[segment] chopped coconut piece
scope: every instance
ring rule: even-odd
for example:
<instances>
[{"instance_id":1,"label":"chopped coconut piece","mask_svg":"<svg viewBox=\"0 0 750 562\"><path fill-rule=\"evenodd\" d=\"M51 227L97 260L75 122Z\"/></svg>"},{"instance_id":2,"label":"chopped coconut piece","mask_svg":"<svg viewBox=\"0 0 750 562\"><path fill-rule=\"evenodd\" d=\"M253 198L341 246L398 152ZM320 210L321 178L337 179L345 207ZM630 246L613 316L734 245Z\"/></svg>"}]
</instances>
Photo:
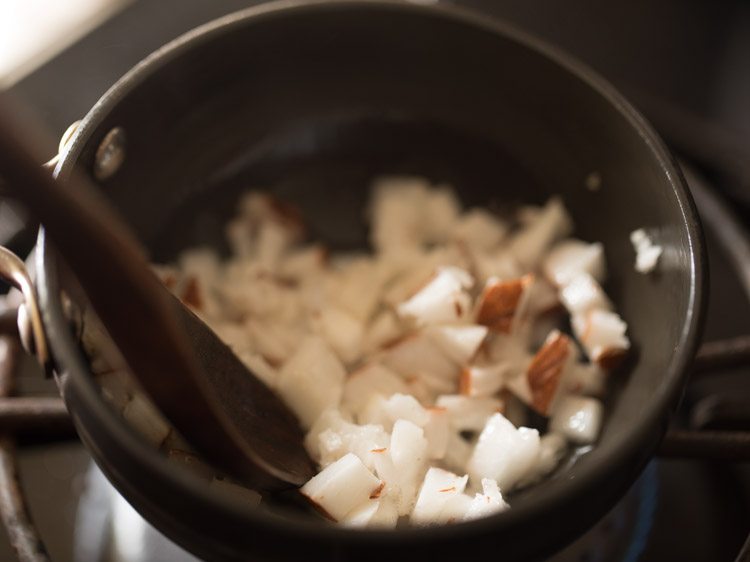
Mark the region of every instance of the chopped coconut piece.
<instances>
[{"instance_id":1,"label":"chopped coconut piece","mask_svg":"<svg viewBox=\"0 0 750 562\"><path fill-rule=\"evenodd\" d=\"M399 322L395 314L389 310L385 310L376 315L364 336L363 346L365 353L371 353L377 351L382 347L392 343L402 336L403 332Z\"/></svg>"},{"instance_id":2,"label":"chopped coconut piece","mask_svg":"<svg viewBox=\"0 0 750 562\"><path fill-rule=\"evenodd\" d=\"M475 397L488 396L492 396L498 392L505 384L505 377L508 370L508 364L499 363L485 366L478 366L476 365L467 367L462 370L459 381L459 392L465 395Z\"/></svg>"},{"instance_id":3,"label":"chopped coconut piece","mask_svg":"<svg viewBox=\"0 0 750 562\"><path fill-rule=\"evenodd\" d=\"M592 276L586 273L579 273L570 280L560 289L560 299L566 308L572 315L585 313L595 309L610 310L612 305L599 284Z\"/></svg>"},{"instance_id":4,"label":"chopped coconut piece","mask_svg":"<svg viewBox=\"0 0 750 562\"><path fill-rule=\"evenodd\" d=\"M440 268L431 281L421 290L408 300L397 307L398 314L403 318L412 320L419 326L434 324L457 322L461 321L468 317L471 305L471 300L467 290L473 286L473 280L469 273L456 267Z\"/></svg>"},{"instance_id":5,"label":"chopped coconut piece","mask_svg":"<svg viewBox=\"0 0 750 562\"><path fill-rule=\"evenodd\" d=\"M509 506L504 500L497 484L495 480L488 478L483 478L481 482L483 491L481 494L477 493L471 502L464 516L464 520L470 520L488 516L506 510Z\"/></svg>"},{"instance_id":6,"label":"chopped coconut piece","mask_svg":"<svg viewBox=\"0 0 750 562\"><path fill-rule=\"evenodd\" d=\"M575 360L575 350L572 340L557 330L554 330L548 337L541 349L535 355L527 369L527 379L531 393L531 406L539 413L547 417L560 390L563 377L570 369Z\"/></svg>"},{"instance_id":7,"label":"chopped coconut piece","mask_svg":"<svg viewBox=\"0 0 750 562\"><path fill-rule=\"evenodd\" d=\"M654 270L663 251L662 247L653 243L651 239L644 229L637 229L630 234L630 239L636 253L635 270L641 273L648 273Z\"/></svg>"},{"instance_id":8,"label":"chopped coconut piece","mask_svg":"<svg viewBox=\"0 0 750 562\"><path fill-rule=\"evenodd\" d=\"M393 499L381 496L381 497L378 501L378 509L369 521L368 526L370 527L384 529L391 528L395 528L397 524L399 516L397 505Z\"/></svg>"},{"instance_id":9,"label":"chopped coconut piece","mask_svg":"<svg viewBox=\"0 0 750 562\"><path fill-rule=\"evenodd\" d=\"M474 270L479 280L485 284L490 278L511 279L521 277L524 272L513 255L505 251L484 252L475 250L471 254Z\"/></svg>"},{"instance_id":10,"label":"chopped coconut piece","mask_svg":"<svg viewBox=\"0 0 750 562\"><path fill-rule=\"evenodd\" d=\"M436 406L443 408L447 411L450 426L457 431L481 431L491 416L503 410L503 402L495 397L471 397L459 395L444 395L437 398Z\"/></svg>"},{"instance_id":11,"label":"chopped coconut piece","mask_svg":"<svg viewBox=\"0 0 750 562\"><path fill-rule=\"evenodd\" d=\"M476 353L487 335L488 331L487 327L478 325L454 326L446 326L444 325L431 327L427 329L427 334L441 349L445 354L459 365L464 364L470 360Z\"/></svg>"},{"instance_id":12,"label":"chopped coconut piece","mask_svg":"<svg viewBox=\"0 0 750 562\"><path fill-rule=\"evenodd\" d=\"M539 455L535 464L527 475L519 482L519 486L526 486L537 482L552 472L557 467L567 451L568 446L567 441L564 436L558 433L547 433L540 438L540 442Z\"/></svg>"},{"instance_id":13,"label":"chopped coconut piece","mask_svg":"<svg viewBox=\"0 0 750 562\"><path fill-rule=\"evenodd\" d=\"M484 478L492 478L497 482L501 490L507 492L512 489L517 482L527 475L537 461L539 453L539 434L537 430L524 427L517 428L501 414L497 413L490 417L481 433L468 464L467 469L472 480L477 482Z\"/></svg>"},{"instance_id":14,"label":"chopped coconut piece","mask_svg":"<svg viewBox=\"0 0 750 562\"><path fill-rule=\"evenodd\" d=\"M300 492L312 502L328 516L336 521L343 519L346 515L359 506L367 502L372 494L380 487L381 482L362 462L356 455L350 453L325 468L300 488Z\"/></svg>"},{"instance_id":15,"label":"chopped coconut piece","mask_svg":"<svg viewBox=\"0 0 750 562\"><path fill-rule=\"evenodd\" d=\"M422 429L411 422L406 420L397 420L393 427L389 452L393 468L393 472L390 477L382 475L390 487L389 494L395 490L399 515L407 515L413 509L419 483L426 467L428 444Z\"/></svg>"},{"instance_id":16,"label":"chopped coconut piece","mask_svg":"<svg viewBox=\"0 0 750 562\"><path fill-rule=\"evenodd\" d=\"M529 224L514 235L510 243L510 251L522 265L529 269L536 267L547 250L555 241L569 234L572 228L572 221L559 198L551 198L541 210L537 216L530 220Z\"/></svg>"},{"instance_id":17,"label":"chopped coconut piece","mask_svg":"<svg viewBox=\"0 0 750 562\"><path fill-rule=\"evenodd\" d=\"M462 212L456 193L448 186L433 186L423 178L398 177L382 179L373 185L371 238L375 253L341 253L329 256L324 246L301 243L306 230L298 212L268 195L252 192L240 200L239 216L226 227L233 258L222 262L214 250L199 248L182 253L177 267L155 267L165 285L194 309L251 370L280 394L307 430L304 445L322 471L301 489L326 515L350 527L394 528L402 517L418 524L445 523L485 516L507 508L502 492L537 481L555 469L567 449L567 441L584 444L595 441L602 418L602 403L582 396L602 395L608 372L630 346L625 326L600 286L605 276L604 246L568 238L571 222L560 200L552 197L544 206L520 208L516 230L485 208ZM82 340L93 370L100 375L103 396L168 456L211 482L211 487L255 503L260 497L230 482L219 480L150 404L137 393L108 336L86 322ZM641 230L632 234L639 260L656 261L660 252ZM571 339L557 331L566 308L574 333L592 362L582 362ZM550 416L547 436L525 426L531 409ZM473 496L466 493L467 471L471 479Z\"/></svg>"},{"instance_id":18,"label":"chopped coconut piece","mask_svg":"<svg viewBox=\"0 0 750 562\"><path fill-rule=\"evenodd\" d=\"M585 395L590 396L600 396L604 393L606 385L606 372L601 366L595 363L577 363L571 367L570 371L564 382L565 389L568 393Z\"/></svg>"},{"instance_id":19,"label":"chopped coconut piece","mask_svg":"<svg viewBox=\"0 0 750 562\"><path fill-rule=\"evenodd\" d=\"M449 416L446 409L438 407L432 407L427 409L429 417L427 423L423 426L424 434L428 444L427 452L429 459L442 459L445 455L447 451L451 433L449 420Z\"/></svg>"},{"instance_id":20,"label":"chopped coconut piece","mask_svg":"<svg viewBox=\"0 0 750 562\"><path fill-rule=\"evenodd\" d=\"M377 499L370 499L359 506L356 507L345 516L340 522L345 526L355 528L362 528L368 526L379 509L380 507L380 501Z\"/></svg>"},{"instance_id":21,"label":"chopped coconut piece","mask_svg":"<svg viewBox=\"0 0 750 562\"><path fill-rule=\"evenodd\" d=\"M433 467L428 470L421 485L418 498L410 519L412 523L423 525L447 522L450 515L443 513L446 506L452 498L463 494L469 476L459 476L451 472L438 468Z\"/></svg>"},{"instance_id":22,"label":"chopped coconut piece","mask_svg":"<svg viewBox=\"0 0 750 562\"><path fill-rule=\"evenodd\" d=\"M345 311L336 307L327 307L313 317L313 325L319 332L344 363L349 364L354 363L360 356L362 352L362 342L364 334L364 327L362 323Z\"/></svg>"},{"instance_id":23,"label":"chopped coconut piece","mask_svg":"<svg viewBox=\"0 0 750 562\"><path fill-rule=\"evenodd\" d=\"M453 238L465 244L471 248L481 250L491 250L497 247L504 237L508 229L507 225L503 223L500 219L484 209L471 209L461 216L452 233Z\"/></svg>"},{"instance_id":24,"label":"chopped coconut piece","mask_svg":"<svg viewBox=\"0 0 750 562\"><path fill-rule=\"evenodd\" d=\"M573 315L572 320L572 325L576 336L583 346L590 359L605 369L610 369L617 365L630 346L630 342L626 335L627 325L616 313L602 310L594 310L584 315Z\"/></svg>"},{"instance_id":25,"label":"chopped coconut piece","mask_svg":"<svg viewBox=\"0 0 750 562\"><path fill-rule=\"evenodd\" d=\"M360 423L379 424L389 432L397 420L407 420L420 427L424 427L430 420L430 415L413 395L403 394L394 394L388 398L378 395L373 396L358 415Z\"/></svg>"},{"instance_id":26,"label":"chopped coconut piece","mask_svg":"<svg viewBox=\"0 0 750 562\"><path fill-rule=\"evenodd\" d=\"M439 243L444 242L448 239L451 232L455 230L456 224L461 214L460 204L453 190L444 187L429 190L425 208L424 235L424 240L429 243Z\"/></svg>"},{"instance_id":27,"label":"chopped coconut piece","mask_svg":"<svg viewBox=\"0 0 750 562\"><path fill-rule=\"evenodd\" d=\"M548 279L556 285L561 287L566 285L576 276L582 273L588 274L599 282L603 282L606 272L603 244L599 243L589 243L574 239L570 239L557 243L545 258L543 264L543 269Z\"/></svg>"},{"instance_id":28,"label":"chopped coconut piece","mask_svg":"<svg viewBox=\"0 0 750 562\"><path fill-rule=\"evenodd\" d=\"M551 431L558 432L574 443L583 445L594 443L598 436L602 422L603 410L602 403L598 399L570 395L561 399L550 421Z\"/></svg>"},{"instance_id":29,"label":"chopped coconut piece","mask_svg":"<svg viewBox=\"0 0 750 562\"><path fill-rule=\"evenodd\" d=\"M458 366L444 354L436 343L424 333L420 332L406 337L385 350L382 356L382 362L389 368L407 378L422 374L428 374L443 380L453 381L459 372Z\"/></svg>"},{"instance_id":30,"label":"chopped coconut piece","mask_svg":"<svg viewBox=\"0 0 750 562\"><path fill-rule=\"evenodd\" d=\"M387 397L397 393L404 394L408 393L407 386L403 379L391 370L378 363L369 363L351 373L345 382L342 401L342 407L353 414L361 413L373 396L378 394Z\"/></svg>"},{"instance_id":31,"label":"chopped coconut piece","mask_svg":"<svg viewBox=\"0 0 750 562\"><path fill-rule=\"evenodd\" d=\"M496 278L489 279L486 284L479 299L477 314L477 323L488 327L493 331L503 333L510 333L514 320L518 312L523 309L524 297L528 295L528 289L533 282L533 275L527 275L520 278L507 281L502 281Z\"/></svg>"},{"instance_id":32,"label":"chopped coconut piece","mask_svg":"<svg viewBox=\"0 0 750 562\"><path fill-rule=\"evenodd\" d=\"M337 407L343 394L343 385L346 373L340 361L324 341L318 337L309 336L302 343L296 352L284 365L278 375L276 388L287 404L298 417L304 428L309 428L322 412L328 408Z\"/></svg>"}]
</instances>

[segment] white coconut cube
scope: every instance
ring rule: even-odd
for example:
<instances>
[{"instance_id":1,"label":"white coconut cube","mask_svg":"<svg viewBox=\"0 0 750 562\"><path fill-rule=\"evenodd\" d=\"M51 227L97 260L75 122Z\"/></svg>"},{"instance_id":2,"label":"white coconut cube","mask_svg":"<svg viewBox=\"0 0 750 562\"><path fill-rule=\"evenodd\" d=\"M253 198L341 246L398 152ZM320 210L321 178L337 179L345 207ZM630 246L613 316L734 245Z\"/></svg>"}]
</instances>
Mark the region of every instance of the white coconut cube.
<instances>
[{"instance_id":1,"label":"white coconut cube","mask_svg":"<svg viewBox=\"0 0 750 562\"><path fill-rule=\"evenodd\" d=\"M294 250L285 255L278 268L279 275L284 278L301 282L305 282L323 273L327 253L324 247L320 245L312 245Z\"/></svg>"},{"instance_id":2,"label":"white coconut cube","mask_svg":"<svg viewBox=\"0 0 750 562\"><path fill-rule=\"evenodd\" d=\"M389 497L381 496L378 502L378 508L368 522L368 527L380 529L391 529L396 527L399 518L398 509L395 501Z\"/></svg>"},{"instance_id":3,"label":"white coconut cube","mask_svg":"<svg viewBox=\"0 0 750 562\"><path fill-rule=\"evenodd\" d=\"M547 433L540 438L539 455L535 464L527 475L519 482L519 486L526 486L537 482L548 475L555 470L567 452L568 448L568 441L561 433Z\"/></svg>"},{"instance_id":4,"label":"white coconut cube","mask_svg":"<svg viewBox=\"0 0 750 562\"><path fill-rule=\"evenodd\" d=\"M354 528L363 528L368 526L380 507L380 501L377 499L368 499L366 502L356 507L344 516L340 521L344 526Z\"/></svg>"},{"instance_id":5,"label":"white coconut cube","mask_svg":"<svg viewBox=\"0 0 750 562\"><path fill-rule=\"evenodd\" d=\"M354 363L360 356L362 352L362 344L364 333L364 325L345 310L331 305L319 311L313 318L313 327L326 341L344 363L349 364Z\"/></svg>"},{"instance_id":6,"label":"white coconut cube","mask_svg":"<svg viewBox=\"0 0 750 562\"><path fill-rule=\"evenodd\" d=\"M278 266L283 256L293 241L294 236L285 226L274 221L267 221L260 224L255 245L255 258L257 262L270 270L275 270Z\"/></svg>"},{"instance_id":7,"label":"white coconut cube","mask_svg":"<svg viewBox=\"0 0 750 562\"><path fill-rule=\"evenodd\" d=\"M332 408L324 411L316 420L305 435L304 444L306 449L313 460L320 462L319 436L325 431L330 429L337 432L347 424L351 423L351 417L345 417L339 409Z\"/></svg>"},{"instance_id":8,"label":"white coconut cube","mask_svg":"<svg viewBox=\"0 0 750 562\"><path fill-rule=\"evenodd\" d=\"M488 516L508 509L509 505L503 498L497 483L494 479L485 478L481 480L482 488L482 493L477 493L471 501L464 515L464 520L470 520Z\"/></svg>"},{"instance_id":9,"label":"white coconut cube","mask_svg":"<svg viewBox=\"0 0 750 562\"><path fill-rule=\"evenodd\" d=\"M432 326L425 331L431 339L435 342L446 355L459 365L465 364L474 357L488 334L488 327L479 325L453 326Z\"/></svg>"},{"instance_id":10,"label":"white coconut cube","mask_svg":"<svg viewBox=\"0 0 750 562\"><path fill-rule=\"evenodd\" d=\"M560 289L560 300L571 315L584 314L594 309L609 310L612 308L612 304L597 281L587 273L579 273L571 279Z\"/></svg>"},{"instance_id":11,"label":"white coconut cube","mask_svg":"<svg viewBox=\"0 0 750 562\"><path fill-rule=\"evenodd\" d=\"M386 349L381 356L382 363L405 378L409 378L419 374L425 373L437 378L455 381L459 373L459 366L448 357L432 339L422 332L417 332L399 341Z\"/></svg>"},{"instance_id":12,"label":"white coconut cube","mask_svg":"<svg viewBox=\"0 0 750 562\"><path fill-rule=\"evenodd\" d=\"M388 433L380 425L370 424L363 425L349 424L335 433L331 430L321 433L319 437L321 456L321 465L325 466L347 453L355 453L370 469L374 468L375 458L379 451L388 448L390 440Z\"/></svg>"},{"instance_id":13,"label":"white coconut cube","mask_svg":"<svg viewBox=\"0 0 750 562\"><path fill-rule=\"evenodd\" d=\"M400 317L412 321L418 326L460 322L469 317L471 305L471 298L467 292L472 286L474 281L470 274L464 270L454 267L444 267L439 269L431 281L412 297L398 306L397 311Z\"/></svg>"},{"instance_id":14,"label":"white coconut cube","mask_svg":"<svg viewBox=\"0 0 750 562\"><path fill-rule=\"evenodd\" d=\"M534 317L534 320L538 322L538 316L553 311L560 305L559 292L550 282L540 277L535 277L534 282L530 287L530 291L525 304L524 314L528 317Z\"/></svg>"},{"instance_id":15,"label":"white coconut cube","mask_svg":"<svg viewBox=\"0 0 750 562\"><path fill-rule=\"evenodd\" d=\"M430 189L427 193L427 197L424 209L424 220L423 224L424 234L424 240L429 243L438 243L445 242L449 237L451 232L455 227L461 213L461 209L460 204L453 190L446 187Z\"/></svg>"},{"instance_id":16,"label":"white coconut cube","mask_svg":"<svg viewBox=\"0 0 750 562\"><path fill-rule=\"evenodd\" d=\"M516 259L510 252L494 250L492 251L484 251L473 249L471 254L474 270L480 282L485 283L489 278L510 279L518 278L523 275L524 271Z\"/></svg>"},{"instance_id":17,"label":"white coconut cube","mask_svg":"<svg viewBox=\"0 0 750 562\"><path fill-rule=\"evenodd\" d=\"M413 507L418 487L426 466L428 444L422 429L411 422L404 420L398 420L394 425L391 437L389 452L394 469L394 474L390 482L398 491L398 508L400 516L408 514Z\"/></svg>"},{"instance_id":18,"label":"white coconut cube","mask_svg":"<svg viewBox=\"0 0 750 562\"><path fill-rule=\"evenodd\" d=\"M463 395L442 395L437 398L435 405L445 409L449 417L450 426L457 431L482 431L490 417L504 409L503 401L496 397L471 397Z\"/></svg>"},{"instance_id":19,"label":"white coconut cube","mask_svg":"<svg viewBox=\"0 0 750 562\"><path fill-rule=\"evenodd\" d=\"M289 334L285 330L283 326L275 325L271 322L265 322L252 319L248 319L245 324L245 328L252 342L254 350L261 355L270 363L274 365L283 363L294 351L294 347L293 342L289 341Z\"/></svg>"},{"instance_id":20,"label":"white coconut cube","mask_svg":"<svg viewBox=\"0 0 750 562\"><path fill-rule=\"evenodd\" d=\"M135 393L131 400L127 402L122 412L124 419L152 444L159 445L166 439L170 431L170 426L159 410L146 397L139 393Z\"/></svg>"},{"instance_id":21,"label":"white coconut cube","mask_svg":"<svg viewBox=\"0 0 750 562\"><path fill-rule=\"evenodd\" d=\"M484 366L470 366L465 368L461 373L459 387L461 394L474 397L486 397L495 395L504 386L506 373L509 371L508 366L504 364L495 364Z\"/></svg>"},{"instance_id":22,"label":"white coconut cube","mask_svg":"<svg viewBox=\"0 0 750 562\"><path fill-rule=\"evenodd\" d=\"M563 435L556 433L548 433L540 438L540 452L535 469L541 476L545 476L552 472L558 465L567 452L568 446L567 441Z\"/></svg>"},{"instance_id":23,"label":"white coconut cube","mask_svg":"<svg viewBox=\"0 0 750 562\"><path fill-rule=\"evenodd\" d=\"M424 242L425 228L425 206L427 202L428 184L424 179L412 177L385 177L374 181L371 202L371 243L378 252L402 252L410 248L417 248Z\"/></svg>"},{"instance_id":24,"label":"white coconut cube","mask_svg":"<svg viewBox=\"0 0 750 562\"><path fill-rule=\"evenodd\" d=\"M407 385L401 377L380 363L371 362L354 371L348 376L344 385L343 397L341 404L344 409L355 415L362 411L373 396L380 395L388 397L398 393L403 394L408 394Z\"/></svg>"},{"instance_id":25,"label":"white coconut cube","mask_svg":"<svg viewBox=\"0 0 750 562\"><path fill-rule=\"evenodd\" d=\"M577 363L572 366L568 375L564 381L565 389L568 393L585 395L590 396L601 396L605 391L607 379L607 373L602 367L595 363Z\"/></svg>"},{"instance_id":26,"label":"white coconut cube","mask_svg":"<svg viewBox=\"0 0 750 562\"><path fill-rule=\"evenodd\" d=\"M381 486L381 482L362 462L356 455L350 453L325 468L300 488L300 492L316 505L335 521L339 521L357 507L365 503L376 490Z\"/></svg>"},{"instance_id":27,"label":"white coconut cube","mask_svg":"<svg viewBox=\"0 0 750 562\"><path fill-rule=\"evenodd\" d=\"M562 398L557 405L550 421L550 430L559 433L572 442L581 445L591 444L595 442L601 429L603 414L603 407L601 402L593 398L570 395Z\"/></svg>"},{"instance_id":28,"label":"white coconut cube","mask_svg":"<svg viewBox=\"0 0 750 562\"><path fill-rule=\"evenodd\" d=\"M486 210L479 208L475 208L466 212L460 217L453 230L452 234L452 238L462 243L471 248L479 250L490 250L496 248L506 235L508 228L506 224L497 217Z\"/></svg>"},{"instance_id":29,"label":"white coconut cube","mask_svg":"<svg viewBox=\"0 0 750 562\"><path fill-rule=\"evenodd\" d=\"M366 353L372 353L378 350L385 345L395 341L404 334L400 323L395 314L390 310L384 310L376 315L365 332L363 342L363 348Z\"/></svg>"},{"instance_id":30,"label":"white coconut cube","mask_svg":"<svg viewBox=\"0 0 750 562\"><path fill-rule=\"evenodd\" d=\"M571 322L576 336L590 359L606 369L611 368L618 358L623 355L626 350L630 348L630 342L626 334L627 324L614 312L603 310L595 310L583 315L574 315Z\"/></svg>"},{"instance_id":31,"label":"white coconut cube","mask_svg":"<svg viewBox=\"0 0 750 562\"><path fill-rule=\"evenodd\" d=\"M385 283L389 280L392 274L391 267L386 263L375 261L368 257L360 257L348 264L342 272L337 275L338 282L334 285L335 289L330 296L332 301L336 303L356 319L363 324L368 322L377 308Z\"/></svg>"},{"instance_id":32,"label":"white coconut cube","mask_svg":"<svg viewBox=\"0 0 750 562\"><path fill-rule=\"evenodd\" d=\"M427 423L423 426L424 434L428 444L427 451L428 458L438 460L443 458L447 452L451 431L448 413L446 409L438 407L432 407L427 409L429 417Z\"/></svg>"},{"instance_id":33,"label":"white coconut cube","mask_svg":"<svg viewBox=\"0 0 750 562\"><path fill-rule=\"evenodd\" d=\"M356 424L343 417L338 410L327 410L318 419L305 437L305 446L311 457L322 466L326 466L348 453L354 453L371 469L374 463L373 452L388 449L390 436L380 425L367 424L363 425Z\"/></svg>"},{"instance_id":34,"label":"white coconut cube","mask_svg":"<svg viewBox=\"0 0 750 562\"><path fill-rule=\"evenodd\" d=\"M397 393L387 398L378 394L373 396L357 416L360 423L373 424L378 424L384 427L389 432L397 420L407 420L420 427L424 427L430 420L430 414L413 395Z\"/></svg>"},{"instance_id":35,"label":"white coconut cube","mask_svg":"<svg viewBox=\"0 0 750 562\"><path fill-rule=\"evenodd\" d=\"M525 226L511 238L509 249L517 260L527 269L534 269L540 262L542 257L547 250L555 241L568 235L572 227L572 222L560 199L555 197L550 199L536 216Z\"/></svg>"},{"instance_id":36,"label":"white coconut cube","mask_svg":"<svg viewBox=\"0 0 750 562\"><path fill-rule=\"evenodd\" d=\"M662 247L653 243L651 239L644 229L637 229L630 234L630 239L636 252L635 270L641 273L648 273L654 270L663 251Z\"/></svg>"},{"instance_id":37,"label":"white coconut cube","mask_svg":"<svg viewBox=\"0 0 750 562\"><path fill-rule=\"evenodd\" d=\"M346 374L343 365L327 344L319 337L309 336L302 343L295 353L283 366L278 375L276 388L286 403L297 416L304 428L309 428L325 409L338 407L343 391L343 385Z\"/></svg>"},{"instance_id":38,"label":"white coconut cube","mask_svg":"<svg viewBox=\"0 0 750 562\"><path fill-rule=\"evenodd\" d=\"M443 513L446 506L452 499L458 496L462 496L468 480L468 475L461 476L440 468L432 467L427 472L422 483L416 503L410 517L412 523L420 525L435 524L447 521L453 513Z\"/></svg>"},{"instance_id":39,"label":"white coconut cube","mask_svg":"<svg viewBox=\"0 0 750 562\"><path fill-rule=\"evenodd\" d=\"M604 249L601 243L589 243L573 239L569 239L556 244L544 259L543 264L543 270L548 279L558 286L564 286L579 274L584 273L589 275L599 282L603 282L606 275L606 269L604 257Z\"/></svg>"},{"instance_id":40,"label":"white coconut cube","mask_svg":"<svg viewBox=\"0 0 750 562\"><path fill-rule=\"evenodd\" d=\"M480 435L468 464L467 469L472 480L477 482L484 478L490 478L495 480L502 491L507 492L532 469L537 460L539 453L539 434L537 430L523 427L517 428L501 414L497 413L490 417Z\"/></svg>"}]
</instances>

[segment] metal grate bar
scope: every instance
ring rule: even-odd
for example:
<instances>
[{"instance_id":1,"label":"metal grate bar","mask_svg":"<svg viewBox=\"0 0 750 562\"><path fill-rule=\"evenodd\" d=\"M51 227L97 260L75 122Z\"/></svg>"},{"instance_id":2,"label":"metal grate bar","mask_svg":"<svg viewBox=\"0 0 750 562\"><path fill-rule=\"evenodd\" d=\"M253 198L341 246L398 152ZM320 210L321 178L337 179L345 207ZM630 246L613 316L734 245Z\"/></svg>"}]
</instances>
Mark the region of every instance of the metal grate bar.
<instances>
[{"instance_id":1,"label":"metal grate bar","mask_svg":"<svg viewBox=\"0 0 750 562\"><path fill-rule=\"evenodd\" d=\"M15 444L11 433L0 434L0 514L12 546L21 562L48 562L49 558L45 548L29 515L22 489L18 479L18 470L15 454ZM12 393L20 348L16 339L6 336L0 336L0 397L7 397Z\"/></svg>"}]
</instances>

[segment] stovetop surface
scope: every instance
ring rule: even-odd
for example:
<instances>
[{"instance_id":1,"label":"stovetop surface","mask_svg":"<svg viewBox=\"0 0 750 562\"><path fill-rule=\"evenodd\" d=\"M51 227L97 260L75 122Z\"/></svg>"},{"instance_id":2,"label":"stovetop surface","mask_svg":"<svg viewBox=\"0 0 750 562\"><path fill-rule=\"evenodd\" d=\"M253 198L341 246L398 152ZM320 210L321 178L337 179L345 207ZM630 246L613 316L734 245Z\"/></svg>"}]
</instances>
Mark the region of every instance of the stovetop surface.
<instances>
[{"instance_id":1,"label":"stovetop surface","mask_svg":"<svg viewBox=\"0 0 750 562\"><path fill-rule=\"evenodd\" d=\"M637 100L645 93L729 131L736 138L750 141L750 21L750 3L741 1L716 3L689 1L611 3L583 0L541 4L521 0L487 1L470 0L459 4L480 9L517 23L577 54ZM750 467L675 460L655 460L621 503L586 536L552 560L695 560L733 560L750 526ZM148 528L104 480L79 442L23 448L18 456L32 515L54 561L80 560L185 560L189 556ZM62 132L71 122L81 117L110 85L140 59L170 39L199 24L254 3L235 0L138 0L13 87L11 91L35 107L53 131ZM710 304L705 333L706 341L750 333L750 304L713 230L707 229L711 281ZM707 392L731 395L743 394L750 401L746 369L725 372L693 387L685 397L688 405ZM31 394L52 394L55 390L32 370L23 375L21 390ZM0 560L13 560L5 535L0 533ZM747 208L735 206L735 212L747 219Z\"/></svg>"}]
</instances>

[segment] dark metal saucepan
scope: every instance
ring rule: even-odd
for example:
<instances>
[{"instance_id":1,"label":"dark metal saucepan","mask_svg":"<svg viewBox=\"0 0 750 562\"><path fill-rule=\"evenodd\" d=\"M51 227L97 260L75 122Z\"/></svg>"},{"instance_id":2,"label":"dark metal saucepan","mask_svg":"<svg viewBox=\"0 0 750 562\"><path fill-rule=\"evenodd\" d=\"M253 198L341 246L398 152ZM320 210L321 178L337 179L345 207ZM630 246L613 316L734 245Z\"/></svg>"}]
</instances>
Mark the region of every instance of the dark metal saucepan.
<instances>
[{"instance_id":1,"label":"dark metal saucepan","mask_svg":"<svg viewBox=\"0 0 750 562\"><path fill-rule=\"evenodd\" d=\"M333 527L311 518L285 517L214 495L195 477L176 468L139 437L104 402L64 314L60 294L68 281L42 231L37 244L38 288L44 324L64 396L81 437L113 484L151 523L185 548L209 559L332 560L453 560L477 553L505 559L538 558L575 537L617 501L653 454L682 390L699 335L706 284L706 262L698 217L679 171L656 133L608 83L567 55L504 24L450 7L429 7L378 0L272 4L231 15L183 36L144 61L117 83L86 116L55 170L62 182L75 165L88 172L140 236L156 260L166 260L182 248L202 242L223 246L223 224L244 187L263 186L299 206L310 219L312 233L334 248L361 247L367 238L362 215L368 181L381 173L414 173L456 185L465 203L508 206L561 194L575 219L578 237L604 242L609 269L608 290L628 324L635 348L627 365L612 378L606 425L595 449L566 464L548 480L515 497L511 510L489 518L445 527L365 532ZM654 228L665 250L658 273L647 277L635 272L628 233L639 227ZM586 190L585 178L594 171L602 178L599 191Z\"/></svg>"}]
</instances>

